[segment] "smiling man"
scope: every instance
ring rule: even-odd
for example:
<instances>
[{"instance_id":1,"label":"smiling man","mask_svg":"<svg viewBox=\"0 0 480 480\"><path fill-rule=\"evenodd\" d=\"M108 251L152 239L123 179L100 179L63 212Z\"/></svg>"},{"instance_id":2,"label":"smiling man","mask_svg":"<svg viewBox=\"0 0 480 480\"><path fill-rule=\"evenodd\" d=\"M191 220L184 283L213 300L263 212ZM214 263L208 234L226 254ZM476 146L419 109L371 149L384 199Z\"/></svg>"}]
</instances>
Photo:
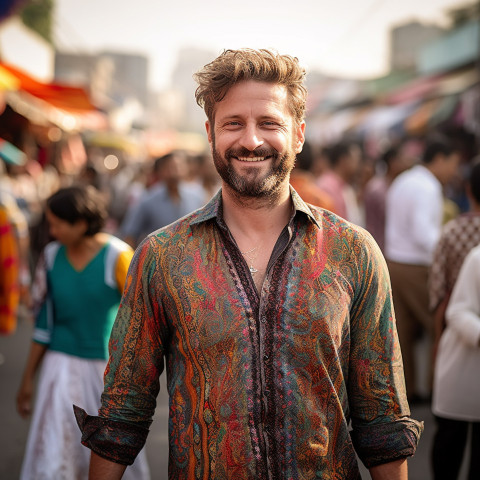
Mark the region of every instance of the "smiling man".
<instances>
[{"instance_id":1,"label":"smiling man","mask_svg":"<svg viewBox=\"0 0 480 480\"><path fill-rule=\"evenodd\" d=\"M268 51L228 50L197 73L197 100L207 114L206 128L215 164L222 179L222 189L206 207L150 235L136 251L110 343L111 355L105 378L105 388L98 418L75 408L84 444L93 450L90 479L118 479L143 446L151 423L165 360L170 401L168 478L172 480L215 479L360 479L355 452L370 470L373 479L407 479L406 458L414 454L423 425L411 419L405 396L402 363L396 331L387 270L380 251L368 233L325 210L306 204L289 185L289 174L304 143L306 90L303 84L305 72L296 59Z\"/></svg>"}]
</instances>

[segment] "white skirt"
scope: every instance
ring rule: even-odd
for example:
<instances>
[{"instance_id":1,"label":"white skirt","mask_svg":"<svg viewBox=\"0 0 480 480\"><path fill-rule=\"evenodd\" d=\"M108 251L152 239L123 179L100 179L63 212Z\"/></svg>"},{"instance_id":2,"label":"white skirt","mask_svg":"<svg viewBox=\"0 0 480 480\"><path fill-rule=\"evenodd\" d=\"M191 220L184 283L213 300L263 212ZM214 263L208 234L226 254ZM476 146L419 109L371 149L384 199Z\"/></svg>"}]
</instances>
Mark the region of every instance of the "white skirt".
<instances>
[{"instance_id":1,"label":"white skirt","mask_svg":"<svg viewBox=\"0 0 480 480\"><path fill-rule=\"evenodd\" d=\"M23 462L20 480L88 480L90 450L81 444L81 432L78 427L73 411L73 404L77 405L91 415L96 415L100 406L100 399L103 388L103 375L107 361L85 359L53 351L47 351L43 359L41 370L37 385L37 394ZM140 453L132 466L127 467L123 479L138 480L147 480L151 478L144 449Z\"/></svg>"}]
</instances>

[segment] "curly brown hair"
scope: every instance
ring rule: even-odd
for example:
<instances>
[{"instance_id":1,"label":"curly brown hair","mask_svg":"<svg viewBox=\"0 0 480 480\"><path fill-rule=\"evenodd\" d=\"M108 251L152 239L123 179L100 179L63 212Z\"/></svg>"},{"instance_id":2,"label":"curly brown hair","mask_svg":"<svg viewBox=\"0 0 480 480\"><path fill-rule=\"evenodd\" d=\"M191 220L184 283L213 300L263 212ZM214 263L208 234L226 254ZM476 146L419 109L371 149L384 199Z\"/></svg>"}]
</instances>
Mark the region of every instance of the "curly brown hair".
<instances>
[{"instance_id":1,"label":"curly brown hair","mask_svg":"<svg viewBox=\"0 0 480 480\"><path fill-rule=\"evenodd\" d=\"M255 50L251 49L242 49L238 50L226 50L210 63L206 65L193 76L198 84L195 94L197 103L204 109L209 121L213 121L215 104L223 99L231 87L239 82L250 80L284 85L289 93L291 113L299 124L304 120L307 91L303 83L306 75L305 69L299 65L298 58L287 55L281 55L266 49Z\"/></svg>"}]
</instances>

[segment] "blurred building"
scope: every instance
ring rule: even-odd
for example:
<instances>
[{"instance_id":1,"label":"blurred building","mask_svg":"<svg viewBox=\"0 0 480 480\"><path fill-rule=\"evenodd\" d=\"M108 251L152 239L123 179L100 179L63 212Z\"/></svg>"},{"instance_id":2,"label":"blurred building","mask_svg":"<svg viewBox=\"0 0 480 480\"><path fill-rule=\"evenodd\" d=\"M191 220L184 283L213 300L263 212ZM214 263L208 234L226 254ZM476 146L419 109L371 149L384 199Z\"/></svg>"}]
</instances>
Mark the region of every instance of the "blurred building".
<instances>
[{"instance_id":1,"label":"blurred building","mask_svg":"<svg viewBox=\"0 0 480 480\"><path fill-rule=\"evenodd\" d=\"M391 29L390 34L390 71L407 70L415 70L417 63L417 54L418 50L441 37L445 33L444 29L436 25L427 25L416 21L400 25Z\"/></svg>"},{"instance_id":2,"label":"blurred building","mask_svg":"<svg viewBox=\"0 0 480 480\"><path fill-rule=\"evenodd\" d=\"M82 54L59 52L55 53L55 79L62 82L79 85L84 85L89 91L93 101L99 108L108 112L113 127L122 131L127 131L136 123L143 123L143 118L148 102L149 93L148 88L148 59L145 55L106 51L96 54Z\"/></svg>"},{"instance_id":3,"label":"blurred building","mask_svg":"<svg viewBox=\"0 0 480 480\"><path fill-rule=\"evenodd\" d=\"M204 112L197 104L195 100L195 96L196 84L193 78L193 74L206 64L210 62L216 57L216 53L208 50L193 48L184 48L179 51L176 65L173 71L171 80L172 88L178 93L179 98L183 98L183 102L184 108L183 113L184 117L181 121L182 129L186 131L199 132L204 133L204 125L206 118Z\"/></svg>"},{"instance_id":4,"label":"blurred building","mask_svg":"<svg viewBox=\"0 0 480 480\"><path fill-rule=\"evenodd\" d=\"M331 79L315 75L318 82L309 88L308 122L310 142L322 145L333 143L346 136L353 137L362 144L369 155L376 157L384 146L407 137L421 140L433 130L442 131L464 145L464 158L472 158L480 144L480 2L471 2L446 12L450 20L449 28L412 22L396 26L391 33L391 71L381 77L353 82L348 79Z\"/></svg>"}]
</instances>

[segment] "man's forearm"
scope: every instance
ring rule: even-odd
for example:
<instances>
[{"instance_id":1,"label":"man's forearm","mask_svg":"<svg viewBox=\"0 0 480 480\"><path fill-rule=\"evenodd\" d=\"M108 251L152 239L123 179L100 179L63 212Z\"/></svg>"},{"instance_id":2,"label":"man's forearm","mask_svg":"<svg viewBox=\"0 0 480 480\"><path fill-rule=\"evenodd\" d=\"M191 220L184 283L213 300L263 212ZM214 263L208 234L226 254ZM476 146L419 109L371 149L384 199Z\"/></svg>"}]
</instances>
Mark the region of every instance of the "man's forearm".
<instances>
[{"instance_id":1,"label":"man's forearm","mask_svg":"<svg viewBox=\"0 0 480 480\"><path fill-rule=\"evenodd\" d=\"M108 460L99 456L92 451L91 455L89 473L89 480L120 480L125 472L126 466Z\"/></svg>"},{"instance_id":2,"label":"man's forearm","mask_svg":"<svg viewBox=\"0 0 480 480\"><path fill-rule=\"evenodd\" d=\"M408 470L407 459L402 459L395 461L373 467L369 469L372 480L408 480Z\"/></svg>"}]
</instances>

